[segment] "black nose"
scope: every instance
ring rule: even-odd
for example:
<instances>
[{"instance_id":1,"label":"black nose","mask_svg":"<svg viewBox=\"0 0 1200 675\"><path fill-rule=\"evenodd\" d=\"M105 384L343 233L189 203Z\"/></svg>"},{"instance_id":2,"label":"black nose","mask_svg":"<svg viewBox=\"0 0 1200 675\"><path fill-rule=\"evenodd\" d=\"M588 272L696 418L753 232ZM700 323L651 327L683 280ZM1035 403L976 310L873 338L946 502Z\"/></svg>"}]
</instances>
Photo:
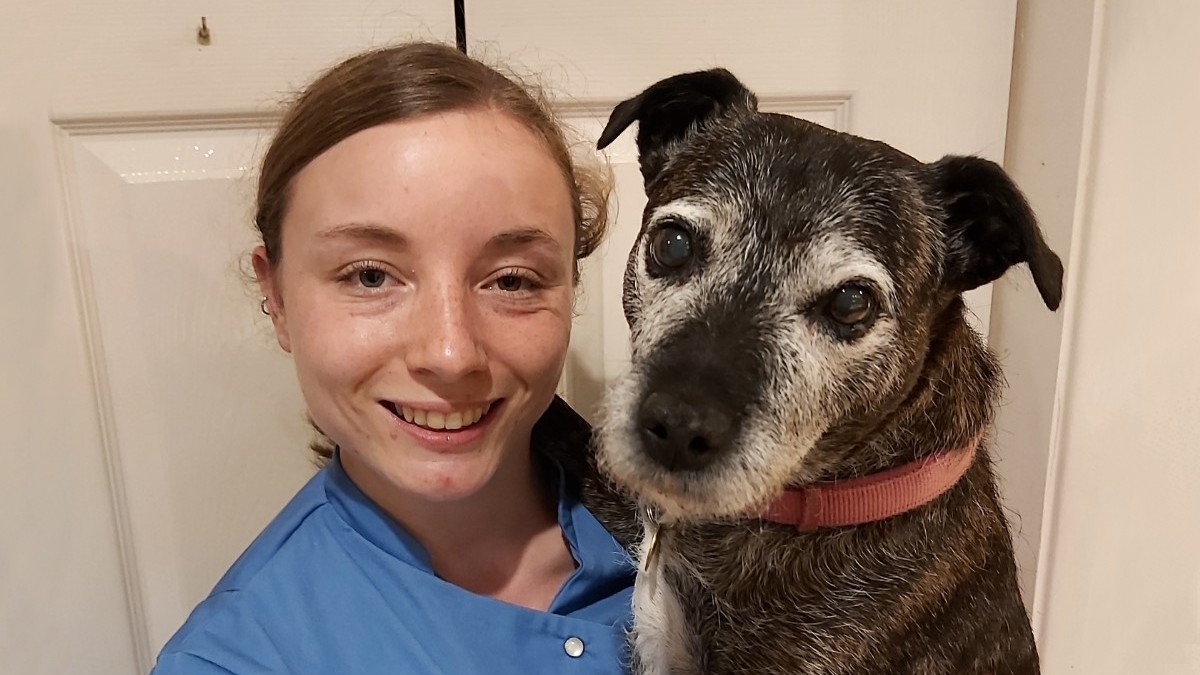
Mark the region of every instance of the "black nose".
<instances>
[{"instance_id":1,"label":"black nose","mask_svg":"<svg viewBox=\"0 0 1200 675\"><path fill-rule=\"evenodd\" d=\"M640 432L644 448L651 458L667 469L673 471L696 471L710 465L728 446L734 431L733 417L729 410L718 403L666 392L652 392L643 400L639 413Z\"/></svg>"}]
</instances>

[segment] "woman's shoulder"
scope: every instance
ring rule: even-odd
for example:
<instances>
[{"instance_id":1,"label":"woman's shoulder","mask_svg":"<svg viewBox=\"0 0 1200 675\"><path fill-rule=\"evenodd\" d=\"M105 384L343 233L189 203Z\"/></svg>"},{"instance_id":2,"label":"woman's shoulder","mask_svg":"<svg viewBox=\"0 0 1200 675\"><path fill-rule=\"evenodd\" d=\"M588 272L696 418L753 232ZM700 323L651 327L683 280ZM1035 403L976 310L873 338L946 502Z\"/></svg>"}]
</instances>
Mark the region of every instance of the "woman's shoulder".
<instances>
[{"instance_id":1,"label":"woman's shoulder","mask_svg":"<svg viewBox=\"0 0 1200 675\"><path fill-rule=\"evenodd\" d=\"M186 652L161 653L150 675L234 675L234 672L199 655Z\"/></svg>"},{"instance_id":2,"label":"woman's shoulder","mask_svg":"<svg viewBox=\"0 0 1200 675\"><path fill-rule=\"evenodd\" d=\"M264 647L263 641L256 636L259 631L253 618L258 613L252 606L255 602L240 590L227 590L212 594L196 607L182 627L167 643L159 655L151 675L263 672L285 672L281 663L275 664L279 656L276 649Z\"/></svg>"},{"instance_id":3,"label":"woman's shoulder","mask_svg":"<svg viewBox=\"0 0 1200 675\"><path fill-rule=\"evenodd\" d=\"M238 664L255 663L266 665L270 658L268 627L280 617L286 617L289 598L279 590L296 587L298 579L320 577L320 556L313 553L329 539L329 525L322 516L327 509L323 470L307 483L242 553L207 596L191 613L160 654L154 673L271 672L269 668L237 668ZM252 646L248 652L242 654L238 646Z\"/></svg>"},{"instance_id":4,"label":"woman's shoulder","mask_svg":"<svg viewBox=\"0 0 1200 675\"><path fill-rule=\"evenodd\" d=\"M290 561L292 548L311 546L313 539L326 537L327 526L321 521L322 512L328 509L329 500L324 485L329 470L325 467L309 480L247 547L213 589L210 597L250 587L260 575L276 572L281 564Z\"/></svg>"}]
</instances>

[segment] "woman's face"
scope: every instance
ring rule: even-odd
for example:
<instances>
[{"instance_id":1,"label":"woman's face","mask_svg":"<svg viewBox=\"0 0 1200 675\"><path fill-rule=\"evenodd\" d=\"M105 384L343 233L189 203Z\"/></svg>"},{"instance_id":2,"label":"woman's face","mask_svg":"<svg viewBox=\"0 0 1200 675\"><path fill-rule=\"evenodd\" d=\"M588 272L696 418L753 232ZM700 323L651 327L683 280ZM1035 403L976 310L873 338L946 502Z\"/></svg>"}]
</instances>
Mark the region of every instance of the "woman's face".
<instances>
[{"instance_id":1,"label":"woman's face","mask_svg":"<svg viewBox=\"0 0 1200 675\"><path fill-rule=\"evenodd\" d=\"M541 141L523 126L501 112L479 110L438 114L374 127L347 138L320 155L295 177L282 227L281 260L272 270L261 249L255 252L255 268L268 300L280 346L293 355L300 385L313 420L340 446L346 470L374 485L427 500L446 501L469 497L484 488L505 467L526 461L531 429L554 395L568 345L573 295L573 211L565 178Z\"/></svg>"}]
</instances>

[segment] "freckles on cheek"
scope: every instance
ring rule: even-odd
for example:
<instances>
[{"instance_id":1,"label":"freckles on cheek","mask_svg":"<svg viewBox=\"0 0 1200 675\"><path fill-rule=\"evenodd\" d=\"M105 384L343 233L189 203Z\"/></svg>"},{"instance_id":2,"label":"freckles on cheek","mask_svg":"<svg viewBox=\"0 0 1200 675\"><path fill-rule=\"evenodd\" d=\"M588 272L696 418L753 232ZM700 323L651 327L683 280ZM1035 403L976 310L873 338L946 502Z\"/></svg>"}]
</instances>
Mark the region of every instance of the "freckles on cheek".
<instances>
[{"instance_id":1,"label":"freckles on cheek","mask_svg":"<svg viewBox=\"0 0 1200 675\"><path fill-rule=\"evenodd\" d=\"M570 337L571 315L568 304L565 309L543 310L535 313L506 317L489 327L491 334L495 339L492 346L496 354L504 354L504 358L514 364L527 374L557 377L557 373L549 373L544 371L553 370L562 363L565 358Z\"/></svg>"},{"instance_id":2,"label":"freckles on cheek","mask_svg":"<svg viewBox=\"0 0 1200 675\"><path fill-rule=\"evenodd\" d=\"M570 336L568 323L568 330L556 325L539 332L532 331L525 333L519 344L518 357L530 372L541 373L545 379L557 381L566 358Z\"/></svg>"},{"instance_id":3,"label":"freckles on cheek","mask_svg":"<svg viewBox=\"0 0 1200 675\"><path fill-rule=\"evenodd\" d=\"M394 328L385 321L375 317L362 317L349 314L345 310L337 311L317 309L302 316L302 322L293 336L293 342L297 344L297 349L307 352L311 361L319 363L341 378L369 367L380 360L382 354L386 354L395 342Z\"/></svg>"}]
</instances>

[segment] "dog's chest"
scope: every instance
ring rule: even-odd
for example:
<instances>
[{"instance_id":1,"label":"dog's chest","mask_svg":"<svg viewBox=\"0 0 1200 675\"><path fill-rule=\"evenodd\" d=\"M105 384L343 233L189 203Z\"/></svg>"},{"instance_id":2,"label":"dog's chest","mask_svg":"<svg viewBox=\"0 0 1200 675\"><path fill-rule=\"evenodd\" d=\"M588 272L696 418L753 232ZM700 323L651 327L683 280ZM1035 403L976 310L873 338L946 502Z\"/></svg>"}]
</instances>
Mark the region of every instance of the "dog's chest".
<instances>
[{"instance_id":1,"label":"dog's chest","mask_svg":"<svg viewBox=\"0 0 1200 675\"><path fill-rule=\"evenodd\" d=\"M698 644L692 627L681 603L674 574L670 574L663 557L670 545L666 540L670 538L654 524L647 524L639 552L639 572L636 579L633 597L634 631L632 644L635 660L635 675L679 675L703 672L698 657Z\"/></svg>"},{"instance_id":2,"label":"dog's chest","mask_svg":"<svg viewBox=\"0 0 1200 675\"><path fill-rule=\"evenodd\" d=\"M862 664L871 640L859 627L846 623L845 607L856 600L852 594L842 597L824 584L776 573L792 557L755 537L736 541L695 536L695 532L671 532L660 538L657 561L639 574L634 595L636 673L663 675L743 673L805 673L831 675L856 672L852 664ZM651 537L647 537L641 552L644 561Z\"/></svg>"},{"instance_id":3,"label":"dog's chest","mask_svg":"<svg viewBox=\"0 0 1200 675\"><path fill-rule=\"evenodd\" d=\"M634 608L636 628L635 646L642 669L634 673L723 675L733 673L832 675L1037 673L1037 665L1027 621L1012 583L1012 572L963 555L965 542L936 539L944 545L888 555L880 543L834 534L803 534L733 525L710 525L667 532L660 540L659 559L652 569L639 575ZM971 573L990 568L990 574Z\"/></svg>"}]
</instances>

